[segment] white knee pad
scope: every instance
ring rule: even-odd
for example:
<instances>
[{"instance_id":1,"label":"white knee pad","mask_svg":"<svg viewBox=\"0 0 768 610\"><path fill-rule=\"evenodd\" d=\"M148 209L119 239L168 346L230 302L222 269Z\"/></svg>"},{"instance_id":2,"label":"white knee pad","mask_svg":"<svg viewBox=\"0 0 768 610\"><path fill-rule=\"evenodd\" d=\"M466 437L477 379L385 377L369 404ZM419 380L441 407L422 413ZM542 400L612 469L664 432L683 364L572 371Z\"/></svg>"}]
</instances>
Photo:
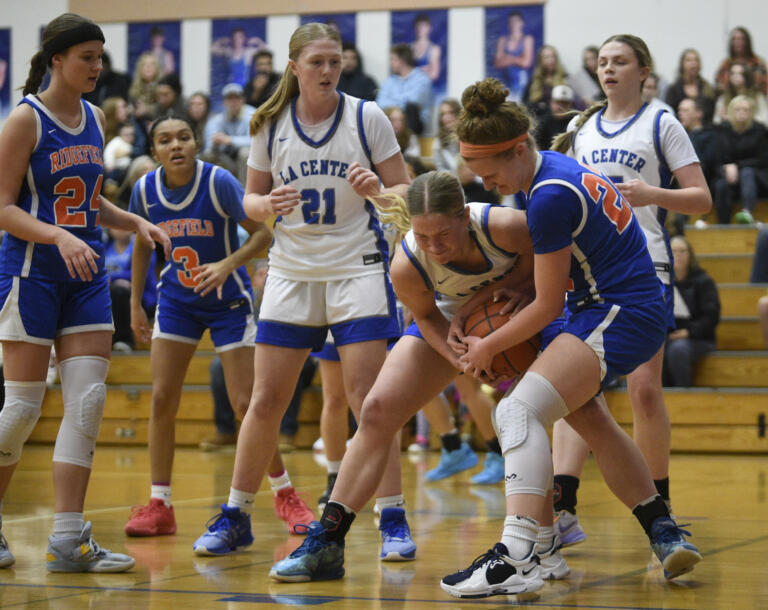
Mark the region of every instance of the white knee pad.
<instances>
[{"instance_id":1,"label":"white knee pad","mask_svg":"<svg viewBox=\"0 0 768 610\"><path fill-rule=\"evenodd\" d=\"M46 388L45 381L27 382L10 381L6 380L4 384L5 388L5 402L3 408L0 412L0 466L9 466L17 463L21 456L23 446L30 435L41 414L41 405Z\"/></svg>"},{"instance_id":2,"label":"white knee pad","mask_svg":"<svg viewBox=\"0 0 768 610\"><path fill-rule=\"evenodd\" d=\"M506 495L519 494L533 494L545 496L552 486L553 470L547 428L560 418L568 414L568 410L562 398L549 381L537 373L529 372L522 379L512 393L501 401L495 410L493 421L505 460L505 479Z\"/></svg>"},{"instance_id":3,"label":"white knee pad","mask_svg":"<svg viewBox=\"0 0 768 610\"><path fill-rule=\"evenodd\" d=\"M94 356L78 356L62 361L59 366L64 406L64 413L54 449L53 461L68 463L88 468L92 466L95 444L99 431L106 399L106 389L105 382L110 360Z\"/></svg>"}]
</instances>

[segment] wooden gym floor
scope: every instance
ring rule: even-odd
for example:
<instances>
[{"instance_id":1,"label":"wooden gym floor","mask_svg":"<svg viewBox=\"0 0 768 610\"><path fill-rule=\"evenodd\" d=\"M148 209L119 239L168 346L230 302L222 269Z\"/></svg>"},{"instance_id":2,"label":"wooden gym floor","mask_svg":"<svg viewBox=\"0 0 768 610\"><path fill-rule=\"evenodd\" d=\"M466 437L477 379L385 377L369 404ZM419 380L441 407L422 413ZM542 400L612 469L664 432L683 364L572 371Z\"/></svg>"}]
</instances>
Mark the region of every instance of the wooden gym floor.
<instances>
[{"instance_id":1,"label":"wooden gym floor","mask_svg":"<svg viewBox=\"0 0 768 610\"><path fill-rule=\"evenodd\" d=\"M546 584L539 594L521 602L513 596L471 600L452 599L438 587L443 575L466 566L498 539L504 510L502 487L469 486L469 472L438 483L424 484L423 473L438 462L437 452L415 461L403 454L403 469L410 524L419 548L416 562L383 564L378 561L379 539L370 507L360 514L348 539L346 558L347 575L342 581L278 585L266 576L271 564L299 545L301 538L290 535L272 513L270 492L260 492L254 514L255 545L245 551L219 558L198 558L191 553L192 544L228 493L234 454L210 454L191 449L178 450L174 478L174 503L179 530L176 536L140 539L124 537L123 530L131 505L148 500L148 457L146 448L99 447L87 501L86 519L93 520L95 537L102 546L134 555L138 565L128 574L48 574L45 569L45 550L52 523L51 446L27 446L3 506L3 530L17 559L16 566L0 571L0 607L145 609L186 608L234 609L317 605L326 608L494 608L521 603L539 608L642 608L697 609L768 608L768 530L766 477L768 465L764 457L676 454L672 462L673 507L681 523L688 523L704 559L693 573L667 584L635 519L607 490L592 459L588 463L580 491L579 513L589 539L565 552L572 571L567 580ZM313 502L324 488L325 476L310 452L302 451L285 456L293 481Z\"/></svg>"}]
</instances>

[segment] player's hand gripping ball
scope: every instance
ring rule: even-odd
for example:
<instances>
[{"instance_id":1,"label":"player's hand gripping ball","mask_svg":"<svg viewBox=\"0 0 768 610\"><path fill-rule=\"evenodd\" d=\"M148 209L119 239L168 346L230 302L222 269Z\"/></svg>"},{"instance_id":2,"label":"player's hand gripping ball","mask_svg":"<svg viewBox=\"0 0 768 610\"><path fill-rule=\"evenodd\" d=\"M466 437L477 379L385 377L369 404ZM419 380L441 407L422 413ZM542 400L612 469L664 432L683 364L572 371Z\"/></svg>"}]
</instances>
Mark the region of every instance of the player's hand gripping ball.
<instances>
[{"instance_id":1,"label":"player's hand gripping ball","mask_svg":"<svg viewBox=\"0 0 768 610\"><path fill-rule=\"evenodd\" d=\"M499 377L515 378L523 374L534 361L541 347L541 338L538 334L524 342L509 348L495 355L492 364L493 373ZM465 335L483 338L507 322L511 318L510 314L500 315L499 311L504 307L506 301L494 302L490 299L473 311L466 320L464 331Z\"/></svg>"}]
</instances>

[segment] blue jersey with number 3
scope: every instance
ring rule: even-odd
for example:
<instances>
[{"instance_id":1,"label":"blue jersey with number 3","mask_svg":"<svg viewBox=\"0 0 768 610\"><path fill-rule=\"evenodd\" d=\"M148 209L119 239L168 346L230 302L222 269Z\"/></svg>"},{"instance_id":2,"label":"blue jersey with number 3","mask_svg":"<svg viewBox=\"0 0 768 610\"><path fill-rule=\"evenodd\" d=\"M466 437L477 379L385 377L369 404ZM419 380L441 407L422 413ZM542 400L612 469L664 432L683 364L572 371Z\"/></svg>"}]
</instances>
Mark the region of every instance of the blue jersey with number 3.
<instances>
[{"instance_id":1,"label":"blue jersey with number 3","mask_svg":"<svg viewBox=\"0 0 768 610\"><path fill-rule=\"evenodd\" d=\"M571 247L571 265L567 301L569 310L575 311L592 303L601 302L636 305L662 298L662 286L656 275L642 230L629 205L606 177L570 158L556 152L541 152L537 159L536 173L526 196L528 222L535 254L543 254Z\"/></svg>"},{"instance_id":2,"label":"blue jersey with number 3","mask_svg":"<svg viewBox=\"0 0 768 610\"><path fill-rule=\"evenodd\" d=\"M172 248L171 256L162 270L158 286L160 299L167 297L202 309L219 309L223 306L236 307L247 301L253 308L251 288L246 269L242 266L229 276L222 287L222 300L218 299L215 289L204 297L193 291L198 282L196 267L222 260L238 249L237 224L246 217L242 206L243 188L228 171L208 163L197 161L193 180L185 186L170 190L164 185L165 173L162 167L142 177L135 186L131 196L130 210L162 228L170 236Z\"/></svg>"},{"instance_id":3,"label":"blue jersey with number 3","mask_svg":"<svg viewBox=\"0 0 768 610\"><path fill-rule=\"evenodd\" d=\"M68 127L52 114L36 96L28 95L20 102L33 108L36 121L36 143L29 161L29 167L20 188L17 205L38 220L64 228L86 242L100 256L95 260L101 274L104 270L102 232L99 226L100 195L103 176L102 152L103 148L102 126L94 108L90 103L81 100L81 122L76 128ZM70 275L56 245L27 242L8 233L3 241L0 251L0 274L45 279L53 281L82 281Z\"/></svg>"}]
</instances>

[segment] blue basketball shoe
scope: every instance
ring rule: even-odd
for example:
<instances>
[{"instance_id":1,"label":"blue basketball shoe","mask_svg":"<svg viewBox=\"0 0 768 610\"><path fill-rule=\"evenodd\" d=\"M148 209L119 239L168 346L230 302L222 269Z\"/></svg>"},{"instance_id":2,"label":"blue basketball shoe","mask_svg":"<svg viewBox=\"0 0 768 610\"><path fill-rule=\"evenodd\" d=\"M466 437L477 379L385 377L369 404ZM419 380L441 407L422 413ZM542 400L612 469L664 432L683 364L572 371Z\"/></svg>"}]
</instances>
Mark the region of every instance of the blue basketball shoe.
<instances>
[{"instance_id":1,"label":"blue basketball shoe","mask_svg":"<svg viewBox=\"0 0 768 610\"><path fill-rule=\"evenodd\" d=\"M317 580L332 580L342 578L345 573L344 566L344 545L326 539L324 527L318 521L313 521L307 528L307 536L301 545L286 558L276 563L269 572L269 576L277 581L288 582L303 582Z\"/></svg>"},{"instance_id":2,"label":"blue basketball shoe","mask_svg":"<svg viewBox=\"0 0 768 610\"><path fill-rule=\"evenodd\" d=\"M659 517L651 525L650 545L652 549L660 561L664 569L664 575L666 579L670 580L693 570L694 565L700 561L702 557L697 548L683 537L692 535L677 525L673 519L666 517Z\"/></svg>"},{"instance_id":3,"label":"blue basketball shoe","mask_svg":"<svg viewBox=\"0 0 768 610\"><path fill-rule=\"evenodd\" d=\"M504 458L499 454L492 451L488 451L485 460L483 470L470 478L470 482L474 484L486 484L490 485L498 483L504 480Z\"/></svg>"},{"instance_id":4,"label":"blue basketball shoe","mask_svg":"<svg viewBox=\"0 0 768 610\"><path fill-rule=\"evenodd\" d=\"M440 461L437 467L429 471L425 475L426 481L436 481L441 480L468 469L475 467L479 460L477 455L467 443L462 443L461 448L451 451L442 448Z\"/></svg>"},{"instance_id":5,"label":"blue basketball shoe","mask_svg":"<svg viewBox=\"0 0 768 610\"><path fill-rule=\"evenodd\" d=\"M193 545L194 554L205 556L223 555L251 545L254 540L251 531L251 523L249 515L240 511L238 507L230 507L223 503L222 512L213 517L206 525L207 529L205 533L199 537Z\"/></svg>"},{"instance_id":6,"label":"blue basketball shoe","mask_svg":"<svg viewBox=\"0 0 768 610\"><path fill-rule=\"evenodd\" d=\"M415 558L416 546L411 536L404 509L391 507L393 508L385 508L381 511L379 528L382 539L382 547L380 557L381 561L410 561Z\"/></svg>"}]
</instances>

